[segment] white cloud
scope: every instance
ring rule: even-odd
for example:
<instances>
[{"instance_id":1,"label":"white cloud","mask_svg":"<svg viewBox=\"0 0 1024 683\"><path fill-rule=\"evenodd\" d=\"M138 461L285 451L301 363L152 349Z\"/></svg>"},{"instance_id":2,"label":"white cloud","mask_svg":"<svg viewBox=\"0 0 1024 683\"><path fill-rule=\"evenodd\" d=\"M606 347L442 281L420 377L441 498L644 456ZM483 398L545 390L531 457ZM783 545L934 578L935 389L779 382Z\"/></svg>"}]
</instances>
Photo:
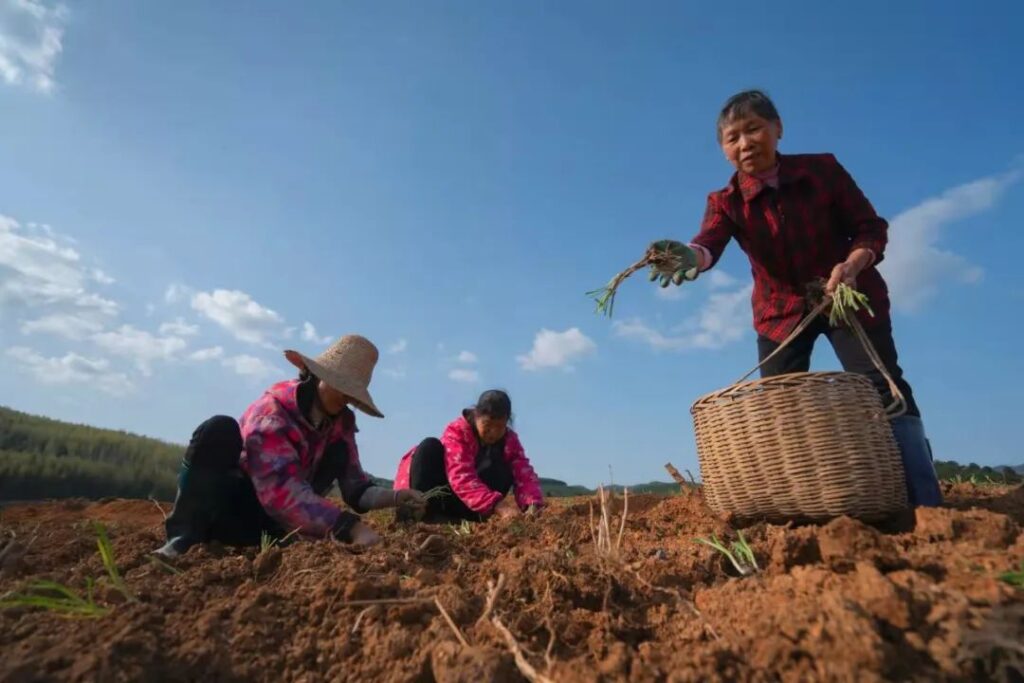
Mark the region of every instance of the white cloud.
<instances>
[{"instance_id":1,"label":"white cloud","mask_svg":"<svg viewBox=\"0 0 1024 683\"><path fill-rule=\"evenodd\" d=\"M467 364L474 364L478 362L478 357L473 353L464 349L456 358L457 362Z\"/></svg>"},{"instance_id":2,"label":"white cloud","mask_svg":"<svg viewBox=\"0 0 1024 683\"><path fill-rule=\"evenodd\" d=\"M236 290L226 290L218 289L211 292L199 292L192 297L191 304L193 309L222 327L238 339L253 344L268 345L267 338L280 335L283 327L283 319L278 313L257 303L246 293Z\"/></svg>"},{"instance_id":3,"label":"white cloud","mask_svg":"<svg viewBox=\"0 0 1024 683\"><path fill-rule=\"evenodd\" d=\"M330 336L320 337L315 328L310 322L305 322L302 331L302 338L303 340L319 344L328 344L334 339Z\"/></svg>"},{"instance_id":4,"label":"white cloud","mask_svg":"<svg viewBox=\"0 0 1024 683\"><path fill-rule=\"evenodd\" d=\"M671 285L665 288L658 286L654 288L654 295L661 300L670 301L677 301L687 297L687 292L686 285L678 286Z\"/></svg>"},{"instance_id":5,"label":"white cloud","mask_svg":"<svg viewBox=\"0 0 1024 683\"><path fill-rule=\"evenodd\" d=\"M188 359L194 361L201 362L223 358L224 350L220 345L208 348L200 349L189 354Z\"/></svg>"},{"instance_id":6,"label":"white cloud","mask_svg":"<svg viewBox=\"0 0 1024 683\"><path fill-rule=\"evenodd\" d=\"M49 226L32 223L22 224L12 218L0 214L0 315L16 318L31 316L37 324L28 323L30 331L50 331L67 336L84 334L82 330L102 328L108 320L117 314L119 308L116 303L89 290L88 286L94 282L93 268L87 266L68 238L59 236ZM77 323L59 324L56 319L61 316L73 317Z\"/></svg>"},{"instance_id":7,"label":"white cloud","mask_svg":"<svg viewBox=\"0 0 1024 683\"><path fill-rule=\"evenodd\" d=\"M63 337L74 340L80 340L101 331L103 327L101 322L90 316L70 313L55 313L22 323L20 330L24 334L45 333Z\"/></svg>"},{"instance_id":8,"label":"white cloud","mask_svg":"<svg viewBox=\"0 0 1024 683\"><path fill-rule=\"evenodd\" d=\"M396 354L404 352L407 348L408 344L407 340L403 338L394 343L388 347L387 351L391 354Z\"/></svg>"},{"instance_id":9,"label":"white cloud","mask_svg":"<svg viewBox=\"0 0 1024 683\"><path fill-rule=\"evenodd\" d=\"M577 359L593 353L596 349L596 344L577 328L573 327L563 332L557 332L546 329L540 330L536 335L532 349L528 354L517 357L517 361L524 370L532 371L548 368L559 368L572 369L571 363Z\"/></svg>"},{"instance_id":10,"label":"white cloud","mask_svg":"<svg viewBox=\"0 0 1024 683\"><path fill-rule=\"evenodd\" d=\"M92 270L92 278L98 283L102 285L109 285L115 283L115 279L107 274L102 270L97 268Z\"/></svg>"},{"instance_id":11,"label":"white cloud","mask_svg":"<svg viewBox=\"0 0 1024 683\"><path fill-rule=\"evenodd\" d=\"M454 381L465 383L477 383L480 378L479 374L476 370L459 368L451 370L448 374L448 377Z\"/></svg>"},{"instance_id":12,"label":"white cloud","mask_svg":"<svg viewBox=\"0 0 1024 683\"><path fill-rule=\"evenodd\" d=\"M259 379L277 374L279 372L276 368L257 357L245 354L235 356L222 359L222 365L233 370L238 374L243 376L247 376Z\"/></svg>"},{"instance_id":13,"label":"white cloud","mask_svg":"<svg viewBox=\"0 0 1024 683\"><path fill-rule=\"evenodd\" d=\"M165 291L164 298L165 303L170 304L174 304L191 299L194 294L194 290L184 285L175 283L168 286Z\"/></svg>"},{"instance_id":14,"label":"white cloud","mask_svg":"<svg viewBox=\"0 0 1024 683\"><path fill-rule=\"evenodd\" d=\"M713 290L728 289L735 287L738 283L736 278L721 270L714 269L707 273L708 283Z\"/></svg>"},{"instance_id":15,"label":"white cloud","mask_svg":"<svg viewBox=\"0 0 1024 683\"><path fill-rule=\"evenodd\" d=\"M691 349L715 349L740 339L751 328L750 299L753 285L749 285L734 291L712 293L698 315L695 326L680 326L674 330L672 335L667 335L654 329L639 319L615 322L613 328L618 336L643 342L657 350L681 351Z\"/></svg>"},{"instance_id":16,"label":"white cloud","mask_svg":"<svg viewBox=\"0 0 1024 683\"><path fill-rule=\"evenodd\" d=\"M122 396L131 392L134 386L125 374L110 371L109 362L104 359L90 359L71 352L61 357L46 357L31 349L24 347L11 347L6 354L17 361L40 382L53 385L70 384L87 384L111 395Z\"/></svg>"},{"instance_id":17,"label":"white cloud","mask_svg":"<svg viewBox=\"0 0 1024 683\"><path fill-rule=\"evenodd\" d=\"M1022 175L1019 170L999 175L991 176L949 189L937 197L930 198L896 216L890 221L889 238L885 259L879 266L889 285L894 306L905 311L918 311L937 291L941 283L954 280L964 283L974 283L982 277L983 270L956 252L940 248L942 233L947 224L979 214L992 208L1010 186L1019 181ZM972 231L973 236L981 235L981 231Z\"/></svg>"},{"instance_id":18,"label":"white cloud","mask_svg":"<svg viewBox=\"0 0 1024 683\"><path fill-rule=\"evenodd\" d=\"M130 325L123 325L115 331L102 332L92 336L92 341L109 352L134 360L140 372L144 375L151 375L152 364L156 361L172 361L178 352L183 351L187 344L183 339L176 337L157 337L148 332L134 328Z\"/></svg>"},{"instance_id":19,"label":"white cloud","mask_svg":"<svg viewBox=\"0 0 1024 683\"><path fill-rule=\"evenodd\" d=\"M172 335L180 337L194 336L198 334L199 330L198 326L186 323L183 318L179 317L172 321L161 324L158 332L162 335Z\"/></svg>"},{"instance_id":20,"label":"white cloud","mask_svg":"<svg viewBox=\"0 0 1024 683\"><path fill-rule=\"evenodd\" d=\"M405 379L407 375L405 368L385 368L381 370L383 374L394 379L398 380Z\"/></svg>"},{"instance_id":21,"label":"white cloud","mask_svg":"<svg viewBox=\"0 0 1024 683\"><path fill-rule=\"evenodd\" d=\"M62 5L49 6L38 0L0 0L0 78L9 85L24 85L42 93L51 92L55 85L54 77L56 62L62 50L62 43L67 11Z\"/></svg>"}]
</instances>

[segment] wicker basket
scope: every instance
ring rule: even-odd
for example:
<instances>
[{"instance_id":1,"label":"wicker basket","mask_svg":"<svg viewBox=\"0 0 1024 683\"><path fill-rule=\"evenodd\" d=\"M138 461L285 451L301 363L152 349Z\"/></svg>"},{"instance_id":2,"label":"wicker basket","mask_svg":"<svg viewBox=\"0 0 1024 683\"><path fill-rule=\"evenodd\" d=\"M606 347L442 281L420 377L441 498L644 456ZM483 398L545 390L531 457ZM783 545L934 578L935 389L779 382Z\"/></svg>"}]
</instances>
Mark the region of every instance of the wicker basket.
<instances>
[{"instance_id":1,"label":"wicker basket","mask_svg":"<svg viewBox=\"0 0 1024 683\"><path fill-rule=\"evenodd\" d=\"M698 399L692 407L705 499L713 511L743 520L762 519L778 523L796 519L816 521L847 515L870 521L884 518L907 507L905 476L889 419L905 411L903 398L857 321L851 323L872 359L888 380L896 402L886 410L874 385L863 375L843 372L796 373L736 384ZM821 312L816 309L779 348L789 343Z\"/></svg>"}]
</instances>

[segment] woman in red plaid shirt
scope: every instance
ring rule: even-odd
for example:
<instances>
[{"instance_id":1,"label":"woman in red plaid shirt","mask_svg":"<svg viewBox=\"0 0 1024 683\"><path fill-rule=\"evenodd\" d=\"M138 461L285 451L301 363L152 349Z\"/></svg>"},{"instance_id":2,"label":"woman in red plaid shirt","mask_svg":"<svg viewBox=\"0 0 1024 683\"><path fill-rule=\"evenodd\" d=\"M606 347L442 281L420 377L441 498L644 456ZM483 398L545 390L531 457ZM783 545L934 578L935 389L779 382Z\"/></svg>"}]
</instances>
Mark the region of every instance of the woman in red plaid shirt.
<instances>
[{"instance_id":1,"label":"woman in red plaid shirt","mask_svg":"<svg viewBox=\"0 0 1024 683\"><path fill-rule=\"evenodd\" d=\"M689 245L665 239L655 245L679 256L681 267L675 271L653 270L651 280L660 278L662 287L694 279L717 263L729 241L734 238L749 258L754 279L752 302L760 360L766 360L807 314L807 284L825 280L830 294L840 282L855 286L869 297L875 317L862 313L860 318L873 345L907 401L907 414L892 421L906 471L910 500L913 505L940 505L942 498L917 404L899 366L892 332L888 289L876 266L884 257L888 224L876 212L849 174L831 154L781 155L776 149L783 132L782 120L770 99L760 91L744 91L729 99L721 111L717 123L718 139L726 158L737 169L725 189L710 193L701 229ZM818 336L826 335L845 370L865 375L874 383L887 405L893 400L887 382L871 362L853 333L845 327L832 328L822 317L762 366L762 377L809 370L812 349Z\"/></svg>"}]
</instances>

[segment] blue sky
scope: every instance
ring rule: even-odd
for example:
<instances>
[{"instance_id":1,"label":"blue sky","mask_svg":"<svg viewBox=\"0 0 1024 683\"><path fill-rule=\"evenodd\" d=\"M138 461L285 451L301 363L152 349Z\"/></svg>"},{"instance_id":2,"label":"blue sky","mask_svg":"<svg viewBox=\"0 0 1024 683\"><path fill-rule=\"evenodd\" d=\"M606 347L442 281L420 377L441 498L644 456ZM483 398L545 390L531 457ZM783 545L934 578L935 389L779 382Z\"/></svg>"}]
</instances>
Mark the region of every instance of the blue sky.
<instances>
[{"instance_id":1,"label":"blue sky","mask_svg":"<svg viewBox=\"0 0 1024 683\"><path fill-rule=\"evenodd\" d=\"M693 236L708 194L731 175L713 136L716 110L733 91L757 85L772 93L786 123L783 152L835 152L892 227L886 274L893 291L897 343L939 458L993 464L1024 462L1018 426L1020 407L1024 150L1015 115L1024 105L1018 64L1024 63L1019 3L986 3L984 13L961 3L688 3L397 2L365 3L70 3L0 0L0 403L22 410L184 442L196 424L213 413L239 414L269 383L292 374L279 351L292 346L315 356L331 336L358 331L375 341L383 353L371 390L387 419L361 419L361 454L367 470L389 478L405 449L441 429L485 387L509 389L526 449L541 474L587 484L665 479L664 462L697 471L690 403L740 377L755 361L746 256L733 244L716 272L665 298L641 276L623 285L613 321L599 318L584 294L639 257L652 238ZM815 357L816 369L837 367L824 340Z\"/></svg>"}]
</instances>

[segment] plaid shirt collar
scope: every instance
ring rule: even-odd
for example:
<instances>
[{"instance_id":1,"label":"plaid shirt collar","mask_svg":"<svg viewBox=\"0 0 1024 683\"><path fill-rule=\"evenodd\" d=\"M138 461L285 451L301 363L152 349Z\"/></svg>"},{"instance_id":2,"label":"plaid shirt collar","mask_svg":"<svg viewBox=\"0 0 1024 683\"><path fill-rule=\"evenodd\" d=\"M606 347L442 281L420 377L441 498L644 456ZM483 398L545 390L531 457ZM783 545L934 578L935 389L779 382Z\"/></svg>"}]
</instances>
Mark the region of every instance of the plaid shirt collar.
<instances>
[{"instance_id":1,"label":"plaid shirt collar","mask_svg":"<svg viewBox=\"0 0 1024 683\"><path fill-rule=\"evenodd\" d=\"M770 185L755 176L737 170L731 179L725 191L726 196L738 190L745 203L749 203ZM808 170L803 166L785 155L777 153L778 173L779 186L793 183L801 179L809 176Z\"/></svg>"}]
</instances>

